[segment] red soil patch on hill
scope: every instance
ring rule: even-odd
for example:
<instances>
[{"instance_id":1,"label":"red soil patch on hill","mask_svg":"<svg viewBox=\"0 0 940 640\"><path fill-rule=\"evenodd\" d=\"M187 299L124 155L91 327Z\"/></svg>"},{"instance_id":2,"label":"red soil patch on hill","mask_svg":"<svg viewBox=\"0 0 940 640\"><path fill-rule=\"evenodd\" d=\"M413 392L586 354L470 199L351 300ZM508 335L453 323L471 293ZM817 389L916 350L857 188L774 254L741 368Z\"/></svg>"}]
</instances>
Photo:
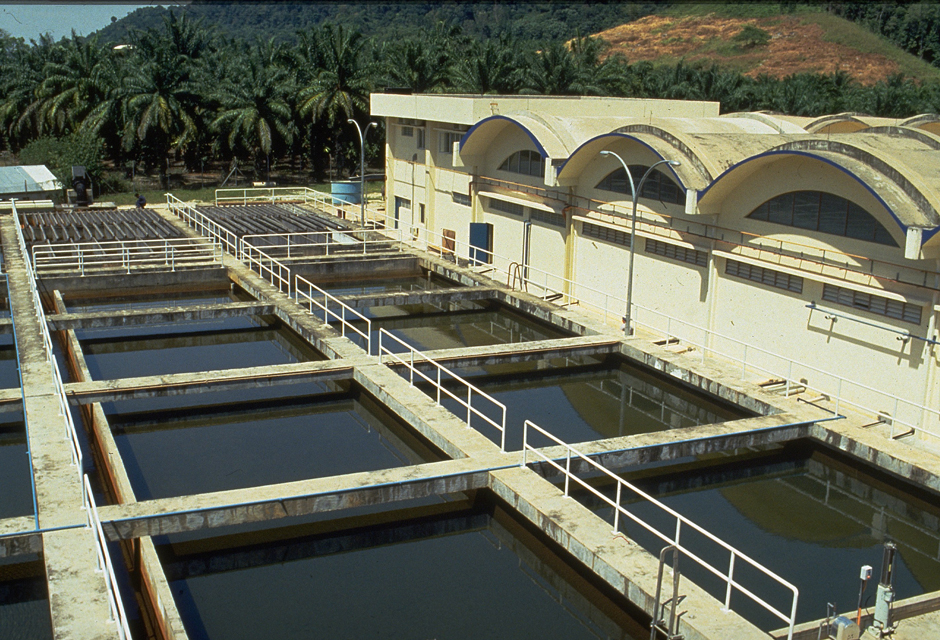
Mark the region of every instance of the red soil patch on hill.
<instances>
[{"instance_id":1,"label":"red soil patch on hill","mask_svg":"<svg viewBox=\"0 0 940 640\"><path fill-rule=\"evenodd\" d=\"M808 72L829 74L841 69L861 83L870 85L900 70L898 64L882 55L863 53L850 47L825 41L823 28L817 24L794 17L755 19L740 19L706 16L679 18L649 16L636 21L595 34L612 45L606 55L621 53L631 62L644 61L703 61L737 69L752 77L765 74L779 79L791 74ZM747 23L769 32L771 39L767 45L746 49L736 47L733 39Z\"/></svg>"}]
</instances>

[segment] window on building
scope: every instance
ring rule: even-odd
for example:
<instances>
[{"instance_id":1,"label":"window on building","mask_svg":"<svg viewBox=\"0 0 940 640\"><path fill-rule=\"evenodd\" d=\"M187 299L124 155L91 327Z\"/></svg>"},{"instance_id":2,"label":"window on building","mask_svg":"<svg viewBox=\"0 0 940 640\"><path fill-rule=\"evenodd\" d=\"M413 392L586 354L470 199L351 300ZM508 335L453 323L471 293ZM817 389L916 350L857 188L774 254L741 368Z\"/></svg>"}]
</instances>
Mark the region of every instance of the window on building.
<instances>
[{"instance_id":1,"label":"window on building","mask_svg":"<svg viewBox=\"0 0 940 640\"><path fill-rule=\"evenodd\" d=\"M426 220L426 213L425 204L420 202L419 207L419 216L420 222L421 224L425 224Z\"/></svg>"},{"instance_id":2,"label":"window on building","mask_svg":"<svg viewBox=\"0 0 940 640\"><path fill-rule=\"evenodd\" d=\"M582 235L588 237L596 238L600 240L628 247L630 246L630 234L625 232L598 225L587 223L583 223Z\"/></svg>"},{"instance_id":3,"label":"window on building","mask_svg":"<svg viewBox=\"0 0 940 640\"><path fill-rule=\"evenodd\" d=\"M410 126L402 126L401 129L401 133L403 137L414 137L414 128Z\"/></svg>"},{"instance_id":4,"label":"window on building","mask_svg":"<svg viewBox=\"0 0 940 640\"><path fill-rule=\"evenodd\" d=\"M652 239L646 239L645 246L646 253L658 255L671 259L703 267L707 266L708 260L708 254L705 252L676 245Z\"/></svg>"},{"instance_id":5,"label":"window on building","mask_svg":"<svg viewBox=\"0 0 940 640\"><path fill-rule=\"evenodd\" d=\"M658 169L654 169L643 184L639 197L660 201L666 203L685 205L686 195L684 190L671 178ZM616 193L631 195L630 185L625 172L622 167L613 171L598 183L595 188ZM643 165L628 165L635 183L639 181L650 167Z\"/></svg>"},{"instance_id":6,"label":"window on building","mask_svg":"<svg viewBox=\"0 0 940 640\"><path fill-rule=\"evenodd\" d=\"M868 212L858 205L844 198L828 193L816 191L797 191L779 195L762 204L747 216L749 218L809 230L898 247L897 243L886 229Z\"/></svg>"},{"instance_id":7,"label":"window on building","mask_svg":"<svg viewBox=\"0 0 940 640\"><path fill-rule=\"evenodd\" d=\"M452 152L454 143L459 142L463 135L462 133L458 132L440 131L438 134L439 147L438 149L440 153L452 154Z\"/></svg>"},{"instance_id":8,"label":"window on building","mask_svg":"<svg viewBox=\"0 0 940 640\"><path fill-rule=\"evenodd\" d=\"M921 325L922 310L920 306L909 303L869 294L842 287L828 284L824 284L823 295L823 300L837 304L904 321L917 325Z\"/></svg>"},{"instance_id":9,"label":"window on building","mask_svg":"<svg viewBox=\"0 0 940 640\"><path fill-rule=\"evenodd\" d=\"M565 228L565 218L563 214L555 212L550 212L534 209L530 210L530 219L539 221L550 225Z\"/></svg>"},{"instance_id":10,"label":"window on building","mask_svg":"<svg viewBox=\"0 0 940 640\"><path fill-rule=\"evenodd\" d=\"M416 145L417 149L426 149L425 142L425 131L422 127L416 130L417 134L417 140Z\"/></svg>"},{"instance_id":11,"label":"window on building","mask_svg":"<svg viewBox=\"0 0 940 640\"><path fill-rule=\"evenodd\" d=\"M465 206L471 206L471 198L469 195L457 192L452 192L452 199L454 203Z\"/></svg>"},{"instance_id":12,"label":"window on building","mask_svg":"<svg viewBox=\"0 0 940 640\"><path fill-rule=\"evenodd\" d=\"M538 152L529 150L523 150L514 153L504 160L499 169L508 172L532 176L541 177L544 172L542 156Z\"/></svg>"},{"instance_id":13,"label":"window on building","mask_svg":"<svg viewBox=\"0 0 940 640\"><path fill-rule=\"evenodd\" d=\"M726 265L726 274L740 278L760 283L769 286L797 293L802 293L803 285L803 278L784 273L729 259Z\"/></svg>"},{"instance_id":14,"label":"window on building","mask_svg":"<svg viewBox=\"0 0 940 640\"><path fill-rule=\"evenodd\" d=\"M518 216L522 216L524 213L524 207L518 204L492 198L488 198L490 209Z\"/></svg>"}]
</instances>

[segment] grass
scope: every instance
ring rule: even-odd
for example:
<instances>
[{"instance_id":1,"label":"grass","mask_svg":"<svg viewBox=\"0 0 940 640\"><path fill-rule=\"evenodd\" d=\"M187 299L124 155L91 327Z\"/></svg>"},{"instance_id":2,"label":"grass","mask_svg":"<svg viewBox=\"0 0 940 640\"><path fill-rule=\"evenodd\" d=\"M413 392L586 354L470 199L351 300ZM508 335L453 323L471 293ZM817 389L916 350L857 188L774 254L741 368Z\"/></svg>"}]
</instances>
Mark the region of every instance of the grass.
<instances>
[{"instance_id":1,"label":"grass","mask_svg":"<svg viewBox=\"0 0 940 640\"><path fill-rule=\"evenodd\" d=\"M766 3L762 2L740 3L707 2L703 3L678 3L670 6L661 13L665 15L680 17L712 15L727 18L770 18L791 15L797 15L822 12L824 8L810 4L800 4L786 8L780 3Z\"/></svg>"},{"instance_id":2,"label":"grass","mask_svg":"<svg viewBox=\"0 0 940 640\"><path fill-rule=\"evenodd\" d=\"M852 22L830 14L820 12L805 16L802 20L817 24L823 28L825 41L853 48L864 54L882 56L897 63L901 74L918 80L940 80L940 68L935 67L911 54L905 52L886 39Z\"/></svg>"}]
</instances>

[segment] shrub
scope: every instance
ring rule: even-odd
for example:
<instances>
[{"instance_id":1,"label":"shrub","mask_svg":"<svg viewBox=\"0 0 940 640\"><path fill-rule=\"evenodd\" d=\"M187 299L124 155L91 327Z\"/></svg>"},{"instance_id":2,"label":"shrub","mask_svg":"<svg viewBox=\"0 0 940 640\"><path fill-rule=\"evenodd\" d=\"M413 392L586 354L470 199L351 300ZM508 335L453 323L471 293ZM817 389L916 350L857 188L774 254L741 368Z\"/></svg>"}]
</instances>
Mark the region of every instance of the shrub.
<instances>
[{"instance_id":1,"label":"shrub","mask_svg":"<svg viewBox=\"0 0 940 640\"><path fill-rule=\"evenodd\" d=\"M743 49L747 49L764 46L770 41L771 37L768 32L751 24L747 24L731 39Z\"/></svg>"}]
</instances>

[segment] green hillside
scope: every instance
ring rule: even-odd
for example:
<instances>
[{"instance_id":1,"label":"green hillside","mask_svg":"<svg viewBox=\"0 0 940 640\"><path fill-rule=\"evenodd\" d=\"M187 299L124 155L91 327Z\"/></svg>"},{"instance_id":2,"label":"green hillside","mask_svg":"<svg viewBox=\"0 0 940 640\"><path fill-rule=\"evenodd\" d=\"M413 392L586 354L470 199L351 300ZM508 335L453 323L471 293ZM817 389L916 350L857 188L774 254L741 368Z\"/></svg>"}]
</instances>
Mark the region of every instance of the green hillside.
<instances>
[{"instance_id":1,"label":"green hillside","mask_svg":"<svg viewBox=\"0 0 940 640\"><path fill-rule=\"evenodd\" d=\"M170 10L214 26L226 37L250 41L257 39L293 42L298 32L328 22L346 27L383 41L414 35L441 22L458 26L465 35L476 38L487 38L507 35L518 41L553 41L570 39L580 33L592 33L648 15L665 6L666 2L606 2L591 3L569 2L407 2L377 3L367 2L345 3L313 2L201 2L197 0L189 5L168 9L161 7L144 7L100 30L98 34L103 43L125 41L132 29L158 28Z\"/></svg>"}]
</instances>

